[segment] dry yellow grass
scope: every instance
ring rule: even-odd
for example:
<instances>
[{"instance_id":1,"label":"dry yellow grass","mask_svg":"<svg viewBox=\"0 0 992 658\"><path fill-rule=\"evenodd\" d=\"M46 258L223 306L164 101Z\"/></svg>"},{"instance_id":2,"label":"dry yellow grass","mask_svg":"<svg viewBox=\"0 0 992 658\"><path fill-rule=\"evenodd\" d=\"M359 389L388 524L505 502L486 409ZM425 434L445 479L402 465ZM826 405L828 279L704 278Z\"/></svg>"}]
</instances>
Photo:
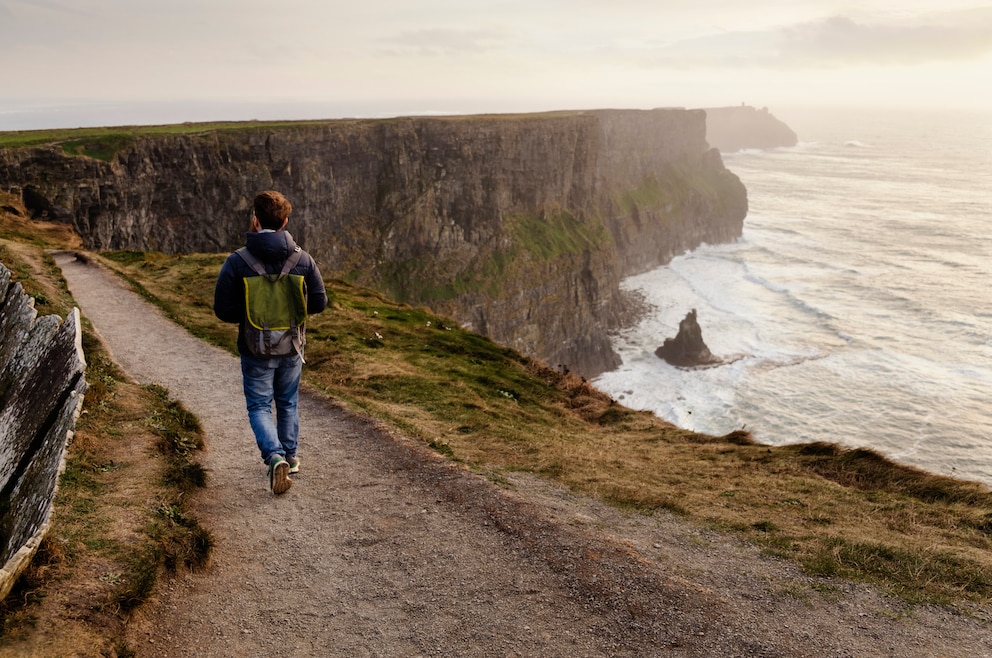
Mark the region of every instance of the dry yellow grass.
<instances>
[{"instance_id":1,"label":"dry yellow grass","mask_svg":"<svg viewBox=\"0 0 992 658\"><path fill-rule=\"evenodd\" d=\"M985 486L930 474L893 463L872 452L822 444L776 447L753 444L746 431L713 438L677 428L652 415L626 409L576 377L560 373L463 330L425 310L393 303L379 294L337 281L328 282L336 307L310 319L307 378L317 388L421 440L468 467L496 478L503 469L535 472L614 504L650 514L663 509L695 521L744 535L770 552L799 562L811 573L869 579L910 600L989 599L992 591L992 493ZM219 335L208 301L223 255L174 257L108 254L122 271L135 279L168 308L184 305L182 320L202 335ZM141 262L156 262L155 277L147 276ZM233 327L220 342L233 349Z\"/></svg>"},{"instance_id":2,"label":"dry yellow grass","mask_svg":"<svg viewBox=\"0 0 992 658\"><path fill-rule=\"evenodd\" d=\"M188 484L166 483L165 476L182 462L164 455L162 448L175 433L194 440L199 436L161 391L132 384L119 373L84 320L84 349L86 354L88 391L68 454L66 471L61 479L50 530L30 566L0 606L0 656L53 655L128 655L121 641L128 610L144 601L165 563L195 564L206 557L202 541L206 538L191 519L183 516L180 494ZM74 305L58 269L45 249L72 249L79 241L68 226L32 222L16 197L0 193L0 259L33 298L39 314L63 315Z\"/></svg>"},{"instance_id":3,"label":"dry yellow grass","mask_svg":"<svg viewBox=\"0 0 992 658\"><path fill-rule=\"evenodd\" d=\"M911 600L989 600L992 593L992 496L987 488L898 466L867 451L843 450L831 445L773 447L754 445L744 431L716 438L685 431L648 414L626 409L574 376L562 374L455 326L425 310L394 303L377 293L331 280L332 309L311 319L306 374L311 386L381 420L459 462L498 481L502 472L518 470L537 473L619 506L644 514L675 513L687 520L741 534L775 554L801 563L810 573L872 580ZM64 485L60 507L95 506L134 528L149 511L147 500L163 500L151 474L164 468L149 448L158 439L134 420L164 404L158 393L119 382L112 372L95 373L74 455L102 488L100 495ZM166 256L159 254L121 253L100 256L195 334L234 350L234 330L214 319L211 307L214 280L225 255ZM70 552L65 542L50 543L20 596L31 603L5 609L6 641L53 612L37 601L44 591L57 610L55 591L73 592L77 603L107 600L123 567L107 566L93 541L105 528L98 522L76 529L63 528L55 533L75 533ZM1 211L0 258L36 297L40 312L63 314L72 303L54 265L44 252L45 247L75 248L71 231L30 221L24 216ZM94 623L111 637L118 617L81 614L78 639L84 641ZM130 444L146 446L147 450L126 449L115 432L127 425ZM0 194L0 206L18 207L18 199ZM123 495L122 485L133 502L125 509L115 509ZM115 392L108 398L98 392L103 379ZM62 579L72 569L71 589ZM119 469L100 469L111 462Z\"/></svg>"}]
</instances>

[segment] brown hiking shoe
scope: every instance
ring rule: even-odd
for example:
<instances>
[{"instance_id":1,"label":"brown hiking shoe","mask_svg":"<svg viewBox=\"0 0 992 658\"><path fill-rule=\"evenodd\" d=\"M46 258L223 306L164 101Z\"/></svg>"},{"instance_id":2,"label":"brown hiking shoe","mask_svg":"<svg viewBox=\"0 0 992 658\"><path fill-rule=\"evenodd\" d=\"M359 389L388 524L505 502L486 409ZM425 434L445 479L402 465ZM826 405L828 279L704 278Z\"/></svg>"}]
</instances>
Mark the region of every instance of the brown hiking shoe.
<instances>
[{"instance_id":1,"label":"brown hiking shoe","mask_svg":"<svg viewBox=\"0 0 992 658\"><path fill-rule=\"evenodd\" d=\"M289 477L290 464L281 456L277 455L270 460L269 469L269 473L270 487L273 494L282 494L289 490L292 485L292 481Z\"/></svg>"}]
</instances>

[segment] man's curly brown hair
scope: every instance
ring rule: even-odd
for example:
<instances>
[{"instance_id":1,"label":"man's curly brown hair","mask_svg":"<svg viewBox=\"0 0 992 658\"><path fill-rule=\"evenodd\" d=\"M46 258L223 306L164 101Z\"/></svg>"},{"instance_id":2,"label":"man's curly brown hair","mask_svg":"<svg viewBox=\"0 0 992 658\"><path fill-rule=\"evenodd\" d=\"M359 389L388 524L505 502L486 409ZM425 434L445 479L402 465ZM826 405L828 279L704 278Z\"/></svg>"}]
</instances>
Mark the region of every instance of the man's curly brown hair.
<instances>
[{"instance_id":1,"label":"man's curly brown hair","mask_svg":"<svg viewBox=\"0 0 992 658\"><path fill-rule=\"evenodd\" d=\"M289 201L279 192L272 190L266 190L256 195L253 203L255 215L263 229L280 230L284 222L292 211L292 207Z\"/></svg>"}]
</instances>

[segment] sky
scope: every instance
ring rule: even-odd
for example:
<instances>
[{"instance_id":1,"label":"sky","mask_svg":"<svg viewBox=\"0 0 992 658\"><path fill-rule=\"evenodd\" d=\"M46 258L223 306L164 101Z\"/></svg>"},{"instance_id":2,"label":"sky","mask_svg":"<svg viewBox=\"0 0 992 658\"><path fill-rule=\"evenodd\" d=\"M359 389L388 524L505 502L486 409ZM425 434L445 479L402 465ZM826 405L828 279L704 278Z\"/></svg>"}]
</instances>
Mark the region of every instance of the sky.
<instances>
[{"instance_id":1,"label":"sky","mask_svg":"<svg viewBox=\"0 0 992 658\"><path fill-rule=\"evenodd\" d=\"M709 107L745 104L761 107L828 106L992 109L992 3L963 0L752 0L280 0L0 0L0 130L221 120L333 118L610 108Z\"/></svg>"}]
</instances>

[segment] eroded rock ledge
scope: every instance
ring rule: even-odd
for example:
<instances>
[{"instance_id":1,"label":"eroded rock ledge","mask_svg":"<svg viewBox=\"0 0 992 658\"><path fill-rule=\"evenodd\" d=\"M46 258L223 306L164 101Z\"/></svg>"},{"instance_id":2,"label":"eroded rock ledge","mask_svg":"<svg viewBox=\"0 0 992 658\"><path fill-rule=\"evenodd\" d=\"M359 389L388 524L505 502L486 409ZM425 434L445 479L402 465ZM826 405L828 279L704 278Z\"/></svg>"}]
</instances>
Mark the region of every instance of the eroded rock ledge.
<instances>
[{"instance_id":1,"label":"eroded rock ledge","mask_svg":"<svg viewBox=\"0 0 992 658\"><path fill-rule=\"evenodd\" d=\"M74 310L63 320L54 314L38 318L32 300L12 278L9 270L0 262L0 416L0 599L4 598L38 547L47 530L58 479L63 467L65 450L80 411L86 387L78 308Z\"/></svg>"}]
</instances>

